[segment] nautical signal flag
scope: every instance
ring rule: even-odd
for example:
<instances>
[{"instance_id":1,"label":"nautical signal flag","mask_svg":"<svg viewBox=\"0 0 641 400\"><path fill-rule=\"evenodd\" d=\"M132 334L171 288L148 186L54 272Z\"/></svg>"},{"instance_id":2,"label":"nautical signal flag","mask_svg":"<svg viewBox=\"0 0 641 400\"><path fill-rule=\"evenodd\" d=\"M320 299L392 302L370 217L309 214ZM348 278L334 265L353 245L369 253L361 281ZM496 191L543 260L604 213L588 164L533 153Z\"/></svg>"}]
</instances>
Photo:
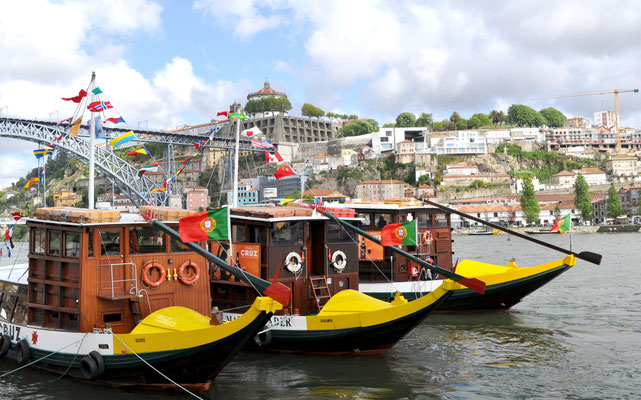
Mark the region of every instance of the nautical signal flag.
<instances>
[{"instance_id":1,"label":"nautical signal flag","mask_svg":"<svg viewBox=\"0 0 641 400\"><path fill-rule=\"evenodd\" d=\"M220 208L196 213L179 219L179 231L181 240L186 243L187 242L213 240L228 240L228 208Z\"/></svg>"},{"instance_id":2,"label":"nautical signal flag","mask_svg":"<svg viewBox=\"0 0 641 400\"><path fill-rule=\"evenodd\" d=\"M82 121L82 115L74 121L70 129L69 135L71 136L69 137L76 137L78 134Z\"/></svg>"},{"instance_id":3,"label":"nautical signal flag","mask_svg":"<svg viewBox=\"0 0 641 400\"><path fill-rule=\"evenodd\" d=\"M229 112L227 111L220 111L222 112L218 112L217 115L218 116L223 116L228 117Z\"/></svg>"},{"instance_id":4,"label":"nautical signal flag","mask_svg":"<svg viewBox=\"0 0 641 400\"><path fill-rule=\"evenodd\" d=\"M288 165L287 165L280 167L274 174L274 176L277 180L287 176L294 175L296 174L292 168Z\"/></svg>"},{"instance_id":5,"label":"nautical signal flag","mask_svg":"<svg viewBox=\"0 0 641 400\"><path fill-rule=\"evenodd\" d=\"M113 118L108 118L103 122L111 122L115 124L120 123L125 123L126 121L121 117L117 117L119 118L111 117Z\"/></svg>"},{"instance_id":6,"label":"nautical signal flag","mask_svg":"<svg viewBox=\"0 0 641 400\"><path fill-rule=\"evenodd\" d=\"M415 246L417 242L417 233L416 220L412 220L404 223L399 223L389 224L383 227L381 231L381 246Z\"/></svg>"},{"instance_id":7,"label":"nautical signal flag","mask_svg":"<svg viewBox=\"0 0 641 400\"><path fill-rule=\"evenodd\" d=\"M269 152L265 152L266 158L266 162L269 163L274 163L281 162L284 160L282 156L277 152L273 153L273 154Z\"/></svg>"},{"instance_id":8,"label":"nautical signal flag","mask_svg":"<svg viewBox=\"0 0 641 400\"><path fill-rule=\"evenodd\" d=\"M55 125L58 126L63 123L68 123L72 121L72 117L71 117L64 119L60 121Z\"/></svg>"},{"instance_id":9,"label":"nautical signal flag","mask_svg":"<svg viewBox=\"0 0 641 400\"><path fill-rule=\"evenodd\" d=\"M107 102L101 101L96 101L91 103L86 107L92 112L98 112L105 111L105 110L113 108L113 107L108 100Z\"/></svg>"},{"instance_id":10,"label":"nautical signal flag","mask_svg":"<svg viewBox=\"0 0 641 400\"><path fill-rule=\"evenodd\" d=\"M162 188L155 188L151 190L151 192L152 194L158 192L163 192L167 189L164 187Z\"/></svg>"},{"instance_id":11,"label":"nautical signal flag","mask_svg":"<svg viewBox=\"0 0 641 400\"><path fill-rule=\"evenodd\" d=\"M258 141L253 139L251 139L251 143L253 147L260 148L274 148L273 144L270 141L266 140L262 141Z\"/></svg>"},{"instance_id":12,"label":"nautical signal flag","mask_svg":"<svg viewBox=\"0 0 641 400\"><path fill-rule=\"evenodd\" d=\"M556 220L553 226L550 230L550 232L560 231L558 232L563 233L564 233L571 230L571 214L568 214Z\"/></svg>"},{"instance_id":13,"label":"nautical signal flag","mask_svg":"<svg viewBox=\"0 0 641 400\"><path fill-rule=\"evenodd\" d=\"M221 126L215 126L210 133L208 138L210 141L213 140L214 136L215 133L218 132L221 128Z\"/></svg>"},{"instance_id":14,"label":"nautical signal flag","mask_svg":"<svg viewBox=\"0 0 641 400\"><path fill-rule=\"evenodd\" d=\"M33 151L33 152L36 158L39 159L47 155L49 155L53 153L53 150L51 149L37 149Z\"/></svg>"},{"instance_id":15,"label":"nautical signal flag","mask_svg":"<svg viewBox=\"0 0 641 400\"><path fill-rule=\"evenodd\" d=\"M17 221L24 217L23 213L21 212L13 212L15 213L11 213L11 214L15 221Z\"/></svg>"},{"instance_id":16,"label":"nautical signal flag","mask_svg":"<svg viewBox=\"0 0 641 400\"><path fill-rule=\"evenodd\" d=\"M81 89L79 92L78 96L76 96L68 98L62 98L62 100L68 101L72 101L75 103L81 103L79 102L83 99L82 98L86 97L88 93L84 90Z\"/></svg>"},{"instance_id":17,"label":"nautical signal flag","mask_svg":"<svg viewBox=\"0 0 641 400\"><path fill-rule=\"evenodd\" d=\"M138 149L134 151L127 153L128 156L136 156L140 154L141 155L148 155L150 154L148 150L147 150L145 146L144 145L142 149Z\"/></svg>"},{"instance_id":18,"label":"nautical signal flag","mask_svg":"<svg viewBox=\"0 0 641 400\"><path fill-rule=\"evenodd\" d=\"M32 177L25 185L24 187L25 189L30 187L31 185L35 183L39 183L40 182L40 178L38 177Z\"/></svg>"},{"instance_id":19,"label":"nautical signal flag","mask_svg":"<svg viewBox=\"0 0 641 400\"><path fill-rule=\"evenodd\" d=\"M98 87L97 87L90 91L95 95L101 94L103 93L101 89Z\"/></svg>"},{"instance_id":20,"label":"nautical signal flag","mask_svg":"<svg viewBox=\"0 0 641 400\"><path fill-rule=\"evenodd\" d=\"M159 168L159 164L157 163L152 163L152 164L142 167L138 172L138 177L141 178L145 172L157 172Z\"/></svg>"},{"instance_id":21,"label":"nautical signal flag","mask_svg":"<svg viewBox=\"0 0 641 400\"><path fill-rule=\"evenodd\" d=\"M109 142L112 147L115 148L132 140L138 139L137 138L133 132L134 131L129 131L124 133L113 139Z\"/></svg>"},{"instance_id":22,"label":"nautical signal flag","mask_svg":"<svg viewBox=\"0 0 641 400\"><path fill-rule=\"evenodd\" d=\"M198 142L194 142L194 145L196 149L200 149L199 148L204 146L208 141L208 139L204 139Z\"/></svg>"},{"instance_id":23,"label":"nautical signal flag","mask_svg":"<svg viewBox=\"0 0 641 400\"><path fill-rule=\"evenodd\" d=\"M257 135L262 134L262 133L258 127L252 127L254 128L243 130L240 134L247 137L251 137Z\"/></svg>"}]
</instances>

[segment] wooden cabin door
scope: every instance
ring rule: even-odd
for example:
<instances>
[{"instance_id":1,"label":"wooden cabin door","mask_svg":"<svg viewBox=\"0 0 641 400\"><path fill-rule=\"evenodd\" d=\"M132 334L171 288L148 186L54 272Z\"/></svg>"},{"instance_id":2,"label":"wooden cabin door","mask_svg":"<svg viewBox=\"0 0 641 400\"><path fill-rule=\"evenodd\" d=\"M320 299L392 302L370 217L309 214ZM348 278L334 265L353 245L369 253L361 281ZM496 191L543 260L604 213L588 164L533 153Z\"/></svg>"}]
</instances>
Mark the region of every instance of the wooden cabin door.
<instances>
[{"instance_id":1,"label":"wooden cabin door","mask_svg":"<svg viewBox=\"0 0 641 400\"><path fill-rule=\"evenodd\" d=\"M306 224L307 238L306 242L307 254L307 263L311 275L326 275L326 263L325 261L327 256L325 242L326 244L325 231L325 221L311 221Z\"/></svg>"}]
</instances>

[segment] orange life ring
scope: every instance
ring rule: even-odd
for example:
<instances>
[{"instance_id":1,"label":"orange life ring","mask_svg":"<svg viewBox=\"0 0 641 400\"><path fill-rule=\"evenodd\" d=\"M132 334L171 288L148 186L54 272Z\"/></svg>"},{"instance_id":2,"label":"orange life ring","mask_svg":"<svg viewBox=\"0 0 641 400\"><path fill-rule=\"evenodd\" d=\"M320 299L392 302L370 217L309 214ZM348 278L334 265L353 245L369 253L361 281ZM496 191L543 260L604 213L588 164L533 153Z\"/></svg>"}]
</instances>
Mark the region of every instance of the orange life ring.
<instances>
[{"instance_id":1,"label":"orange life ring","mask_svg":"<svg viewBox=\"0 0 641 400\"><path fill-rule=\"evenodd\" d=\"M427 230L423 232L422 236L422 240L425 245L427 245L431 244L432 240L432 236L430 232Z\"/></svg>"},{"instance_id":2,"label":"orange life ring","mask_svg":"<svg viewBox=\"0 0 641 400\"><path fill-rule=\"evenodd\" d=\"M198 281L200 273L200 269L198 265L192 261L188 260L181 265L178 270L178 277L183 284L188 285L194 285ZM185 272L188 267L192 267L194 270L194 274L192 277L188 278Z\"/></svg>"},{"instance_id":3,"label":"orange life ring","mask_svg":"<svg viewBox=\"0 0 641 400\"><path fill-rule=\"evenodd\" d=\"M152 261L147 263L144 267L142 271L142 277L143 281L147 286L152 287L159 287L165 279L167 274L165 269L162 265L155 261ZM151 281L150 275L150 271L155 268L160 272L160 277L155 281Z\"/></svg>"}]
</instances>

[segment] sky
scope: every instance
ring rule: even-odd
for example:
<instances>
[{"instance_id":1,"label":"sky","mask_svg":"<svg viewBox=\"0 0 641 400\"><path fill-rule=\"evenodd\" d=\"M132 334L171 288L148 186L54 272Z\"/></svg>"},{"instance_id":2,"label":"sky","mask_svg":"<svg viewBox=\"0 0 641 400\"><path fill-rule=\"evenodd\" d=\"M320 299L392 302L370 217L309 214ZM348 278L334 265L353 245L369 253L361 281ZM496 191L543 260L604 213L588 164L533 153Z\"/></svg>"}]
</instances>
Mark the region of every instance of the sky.
<instances>
[{"instance_id":1,"label":"sky","mask_svg":"<svg viewBox=\"0 0 641 400\"><path fill-rule=\"evenodd\" d=\"M447 1L285 0L189 1L111 0L107 2L34 0L26 1L0 0L0 115L59 120L72 116L75 104L59 99L72 96L88 85L92 70L97 74L96 82L114 106L134 131L138 126L165 129L208 122L235 101L245 102L247 94L262 88L266 78L274 89L286 93L293 106L290 115L300 115L301 106L307 102L329 112L373 118L381 125L393 121L400 112L432 113L436 120L448 119L454 110L467 119L474 113L505 110L512 104L525 104L537 110L553 106L569 117L580 116L592 120L594 111L614 110L614 94L541 100L531 98L595 91L635 89L641 87L641 4L637 1L546 0L532 1ZM0 137L0 188L8 186L37 165L32 151L38 144ZM621 125L641 128L641 93L620 94Z\"/></svg>"}]
</instances>

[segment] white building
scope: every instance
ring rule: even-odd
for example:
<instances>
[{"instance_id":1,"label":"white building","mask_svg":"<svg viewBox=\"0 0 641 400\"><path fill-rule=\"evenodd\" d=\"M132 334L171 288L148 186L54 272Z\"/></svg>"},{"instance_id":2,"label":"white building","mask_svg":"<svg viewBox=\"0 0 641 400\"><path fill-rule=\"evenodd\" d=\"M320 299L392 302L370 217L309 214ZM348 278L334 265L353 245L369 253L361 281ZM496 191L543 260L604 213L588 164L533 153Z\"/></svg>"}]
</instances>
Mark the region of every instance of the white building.
<instances>
[{"instance_id":1,"label":"white building","mask_svg":"<svg viewBox=\"0 0 641 400\"><path fill-rule=\"evenodd\" d=\"M538 178L535 177L531 179L534 189L534 191L541 191L545 190L545 184L540 183L538 179ZM523 189L523 180L522 178L518 178L515 182L514 187L515 192L518 193L522 193Z\"/></svg>"},{"instance_id":2,"label":"white building","mask_svg":"<svg viewBox=\"0 0 641 400\"><path fill-rule=\"evenodd\" d=\"M572 172L576 175L581 174L585 179L589 186L602 185L607 185L607 180L606 173L597 168L585 168L581 169L573 169Z\"/></svg>"},{"instance_id":3,"label":"white building","mask_svg":"<svg viewBox=\"0 0 641 400\"><path fill-rule=\"evenodd\" d=\"M487 144L498 144L498 143L510 141L511 137L510 134L510 130L506 129L504 130L489 130L485 132L485 136Z\"/></svg>"},{"instance_id":4,"label":"white building","mask_svg":"<svg viewBox=\"0 0 641 400\"><path fill-rule=\"evenodd\" d=\"M540 128L534 128L520 127L516 128L510 129L510 134L511 140L516 141L526 140L540 142L544 141L544 135Z\"/></svg>"},{"instance_id":5,"label":"white building","mask_svg":"<svg viewBox=\"0 0 641 400\"><path fill-rule=\"evenodd\" d=\"M443 172L443 175L478 175L479 173L477 166L472 166L461 164L453 164L451 165L445 165Z\"/></svg>"},{"instance_id":6,"label":"white building","mask_svg":"<svg viewBox=\"0 0 641 400\"><path fill-rule=\"evenodd\" d=\"M428 145L426 136L428 135L428 127L408 127L400 128L394 127L392 128L383 128L377 132L372 132L372 150L375 154L379 155L383 153L395 151L399 143L409 140L416 143L416 150L419 151ZM419 142L423 142L423 147Z\"/></svg>"},{"instance_id":7,"label":"white building","mask_svg":"<svg viewBox=\"0 0 641 400\"><path fill-rule=\"evenodd\" d=\"M611 111L600 111L594 113L594 119L596 127L615 127L618 123L617 117L615 112Z\"/></svg>"},{"instance_id":8,"label":"white building","mask_svg":"<svg viewBox=\"0 0 641 400\"><path fill-rule=\"evenodd\" d=\"M454 136L434 135L430 137L430 144L434 153L439 154L487 154L487 148L485 138L478 131L460 131Z\"/></svg>"}]
</instances>

